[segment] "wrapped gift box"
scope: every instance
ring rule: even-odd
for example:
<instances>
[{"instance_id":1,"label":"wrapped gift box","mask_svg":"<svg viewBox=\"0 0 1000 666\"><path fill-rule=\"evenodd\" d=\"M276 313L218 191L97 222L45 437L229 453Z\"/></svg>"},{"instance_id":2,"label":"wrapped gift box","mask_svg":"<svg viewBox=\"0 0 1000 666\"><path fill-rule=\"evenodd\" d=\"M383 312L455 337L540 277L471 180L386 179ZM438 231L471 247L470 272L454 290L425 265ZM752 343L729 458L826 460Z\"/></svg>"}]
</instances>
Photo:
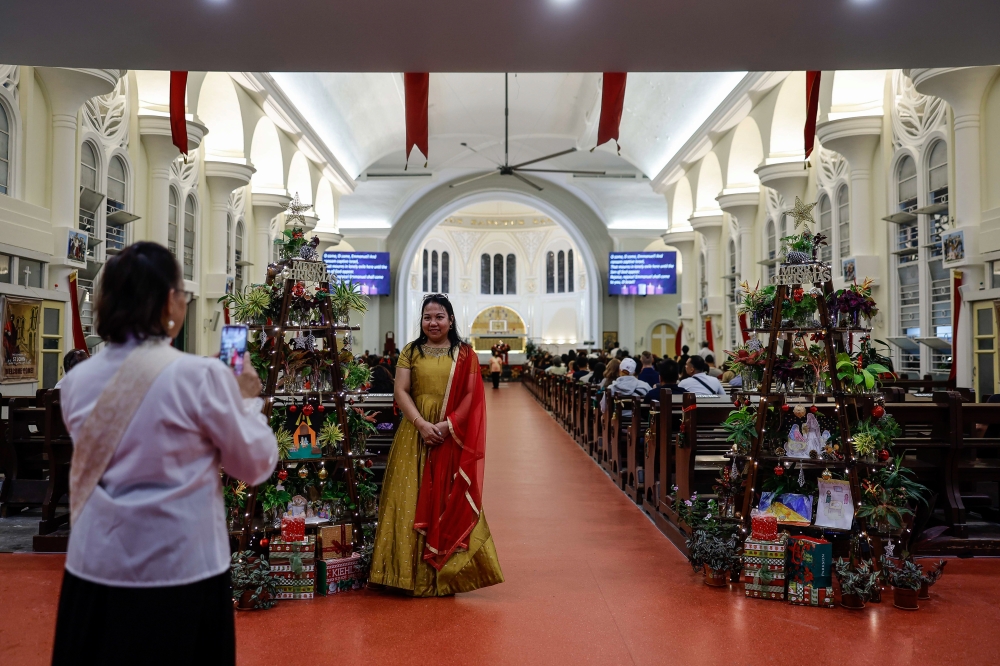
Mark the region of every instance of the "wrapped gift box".
<instances>
[{"instance_id":1,"label":"wrapped gift box","mask_svg":"<svg viewBox=\"0 0 1000 666\"><path fill-rule=\"evenodd\" d=\"M317 591L321 594L335 594L342 591L359 589L364 586L365 581L363 577L360 559L360 553L354 553L350 557L324 560L320 562L317 568Z\"/></svg>"},{"instance_id":2,"label":"wrapped gift box","mask_svg":"<svg viewBox=\"0 0 1000 666\"><path fill-rule=\"evenodd\" d=\"M353 552L353 538L354 534L353 525L348 523L319 528L319 537L320 559L326 560L350 557Z\"/></svg>"},{"instance_id":3,"label":"wrapped gift box","mask_svg":"<svg viewBox=\"0 0 1000 666\"><path fill-rule=\"evenodd\" d=\"M269 562L273 570L277 566L290 566L296 561L304 565L315 565L316 537L310 534L305 540L288 542L276 537L269 542Z\"/></svg>"},{"instance_id":4,"label":"wrapped gift box","mask_svg":"<svg viewBox=\"0 0 1000 666\"><path fill-rule=\"evenodd\" d=\"M789 581L818 588L827 588L832 586L832 544L826 540L803 536L797 536L789 538L788 549L787 577Z\"/></svg>"},{"instance_id":5,"label":"wrapped gift box","mask_svg":"<svg viewBox=\"0 0 1000 666\"><path fill-rule=\"evenodd\" d=\"M275 598L281 600L314 599L314 592L310 590L307 592L285 592L279 591Z\"/></svg>"},{"instance_id":6,"label":"wrapped gift box","mask_svg":"<svg viewBox=\"0 0 1000 666\"><path fill-rule=\"evenodd\" d=\"M774 600L785 600L786 560L786 536L776 540L746 539L744 543L744 558L743 579L746 597Z\"/></svg>"},{"instance_id":7,"label":"wrapped gift box","mask_svg":"<svg viewBox=\"0 0 1000 666\"><path fill-rule=\"evenodd\" d=\"M832 587L815 587L810 584L804 584L790 581L788 584L788 601L792 604L819 607L834 608L834 592Z\"/></svg>"}]
</instances>

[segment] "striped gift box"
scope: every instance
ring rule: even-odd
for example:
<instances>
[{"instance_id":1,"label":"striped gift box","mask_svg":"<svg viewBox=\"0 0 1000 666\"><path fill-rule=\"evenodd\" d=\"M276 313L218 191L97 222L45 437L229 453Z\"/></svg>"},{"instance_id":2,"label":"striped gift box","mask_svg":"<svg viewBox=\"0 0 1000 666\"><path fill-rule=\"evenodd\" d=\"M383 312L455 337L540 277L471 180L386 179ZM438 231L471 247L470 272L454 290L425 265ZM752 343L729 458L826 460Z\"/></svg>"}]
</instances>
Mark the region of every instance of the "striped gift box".
<instances>
[{"instance_id":1,"label":"striped gift box","mask_svg":"<svg viewBox=\"0 0 1000 666\"><path fill-rule=\"evenodd\" d=\"M788 585L788 600L791 604L817 607L834 608L834 592L832 587L816 588L811 585L790 581Z\"/></svg>"}]
</instances>

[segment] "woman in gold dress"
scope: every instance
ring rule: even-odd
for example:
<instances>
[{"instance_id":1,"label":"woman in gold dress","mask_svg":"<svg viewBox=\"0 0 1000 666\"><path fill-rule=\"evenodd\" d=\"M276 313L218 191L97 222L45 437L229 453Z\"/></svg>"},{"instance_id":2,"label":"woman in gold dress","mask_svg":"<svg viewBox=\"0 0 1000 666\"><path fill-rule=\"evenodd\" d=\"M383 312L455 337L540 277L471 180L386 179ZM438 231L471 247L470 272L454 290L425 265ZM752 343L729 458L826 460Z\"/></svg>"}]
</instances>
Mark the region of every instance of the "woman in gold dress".
<instances>
[{"instance_id":1,"label":"woman in gold dress","mask_svg":"<svg viewBox=\"0 0 1000 666\"><path fill-rule=\"evenodd\" d=\"M450 595L504 582L495 548L481 505L482 475L485 446L485 403L478 358L472 348L462 343L456 330L453 308L447 297L437 294L426 297L421 310L421 335L401 351L396 372L395 399L404 416L390 449L384 481L370 579L371 583L399 589L420 597Z\"/></svg>"}]
</instances>

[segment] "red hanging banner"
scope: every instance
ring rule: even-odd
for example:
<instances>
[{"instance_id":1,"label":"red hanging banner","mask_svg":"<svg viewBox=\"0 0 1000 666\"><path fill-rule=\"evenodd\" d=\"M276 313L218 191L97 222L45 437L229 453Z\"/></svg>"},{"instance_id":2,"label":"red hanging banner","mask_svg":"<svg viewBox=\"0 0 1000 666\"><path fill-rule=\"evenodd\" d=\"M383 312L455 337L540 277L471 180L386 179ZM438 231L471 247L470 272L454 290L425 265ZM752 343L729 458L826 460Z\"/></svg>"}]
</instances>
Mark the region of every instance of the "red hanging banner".
<instances>
[{"instance_id":1,"label":"red hanging banner","mask_svg":"<svg viewBox=\"0 0 1000 666\"><path fill-rule=\"evenodd\" d=\"M188 72L184 71L170 71L169 107L172 141L182 154L188 155L188 139L186 125L186 91Z\"/></svg>"},{"instance_id":2,"label":"red hanging banner","mask_svg":"<svg viewBox=\"0 0 1000 666\"><path fill-rule=\"evenodd\" d=\"M601 110L598 132L597 147L613 139L620 155L619 133L625 94L627 73L621 72L604 72L603 79Z\"/></svg>"},{"instance_id":3,"label":"red hanging banner","mask_svg":"<svg viewBox=\"0 0 1000 666\"><path fill-rule=\"evenodd\" d=\"M682 337L683 329L683 323L681 323L676 332L675 337L675 357L681 356L683 343L682 344L683 336Z\"/></svg>"},{"instance_id":4,"label":"red hanging banner","mask_svg":"<svg viewBox=\"0 0 1000 666\"><path fill-rule=\"evenodd\" d=\"M428 111L429 73L404 73L405 113L406 153L407 166L411 151L414 146L420 150L425 158L424 168L427 166L428 150Z\"/></svg>"},{"instance_id":5,"label":"red hanging banner","mask_svg":"<svg viewBox=\"0 0 1000 666\"><path fill-rule=\"evenodd\" d=\"M705 330L706 340L708 345L708 349L714 353L714 341L712 321L711 317L705 318Z\"/></svg>"},{"instance_id":6,"label":"red hanging banner","mask_svg":"<svg viewBox=\"0 0 1000 666\"><path fill-rule=\"evenodd\" d=\"M805 157L808 158L814 149L817 122L821 74L821 71L806 71L806 108L807 112L804 133L804 143Z\"/></svg>"},{"instance_id":7,"label":"red hanging banner","mask_svg":"<svg viewBox=\"0 0 1000 666\"><path fill-rule=\"evenodd\" d=\"M741 332L742 339L744 343L748 342L749 338L748 327L749 329L747 314L743 312L743 314L738 315L738 320Z\"/></svg>"},{"instance_id":8,"label":"red hanging banner","mask_svg":"<svg viewBox=\"0 0 1000 666\"><path fill-rule=\"evenodd\" d=\"M952 317L953 321L952 334L952 363L949 375L949 382L955 382L957 374L957 344L959 333L959 316L962 305L961 288L963 281L963 271L954 270L952 280L953 280L952 291L953 296Z\"/></svg>"},{"instance_id":9,"label":"red hanging banner","mask_svg":"<svg viewBox=\"0 0 1000 666\"><path fill-rule=\"evenodd\" d=\"M84 350L89 357L89 351L82 327L82 323L80 315L77 281L78 275L76 271L69 274L68 285L70 300L74 349Z\"/></svg>"}]
</instances>

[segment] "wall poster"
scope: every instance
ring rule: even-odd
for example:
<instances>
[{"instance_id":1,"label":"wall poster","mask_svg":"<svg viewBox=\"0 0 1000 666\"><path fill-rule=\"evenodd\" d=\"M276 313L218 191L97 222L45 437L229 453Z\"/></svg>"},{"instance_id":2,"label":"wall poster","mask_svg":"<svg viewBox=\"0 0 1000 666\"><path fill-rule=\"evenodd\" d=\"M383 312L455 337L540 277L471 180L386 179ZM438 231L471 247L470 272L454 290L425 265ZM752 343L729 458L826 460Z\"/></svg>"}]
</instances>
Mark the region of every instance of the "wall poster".
<instances>
[{"instance_id":1,"label":"wall poster","mask_svg":"<svg viewBox=\"0 0 1000 666\"><path fill-rule=\"evenodd\" d=\"M42 300L7 296L2 296L3 341L2 364L0 364L0 383L17 383L38 381L38 371L40 322Z\"/></svg>"}]
</instances>

